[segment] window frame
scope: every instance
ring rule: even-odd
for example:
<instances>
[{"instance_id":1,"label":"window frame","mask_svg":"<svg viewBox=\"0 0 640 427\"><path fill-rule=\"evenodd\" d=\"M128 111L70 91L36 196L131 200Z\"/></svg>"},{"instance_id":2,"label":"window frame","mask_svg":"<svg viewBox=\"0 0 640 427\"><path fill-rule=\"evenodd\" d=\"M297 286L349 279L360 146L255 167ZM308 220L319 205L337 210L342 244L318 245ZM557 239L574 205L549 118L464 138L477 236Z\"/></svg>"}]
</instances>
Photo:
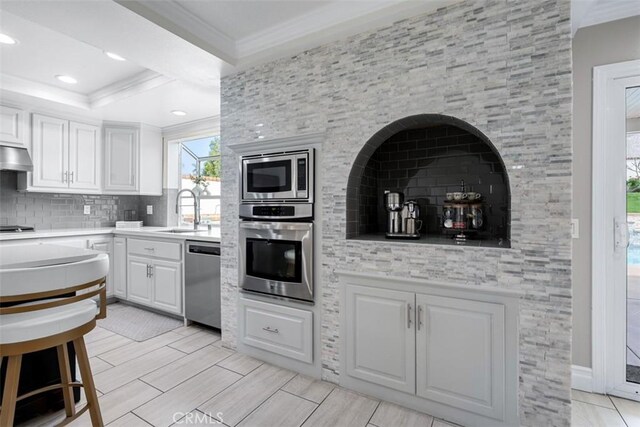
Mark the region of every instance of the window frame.
<instances>
[{"instance_id":1,"label":"window frame","mask_svg":"<svg viewBox=\"0 0 640 427\"><path fill-rule=\"evenodd\" d=\"M208 161L221 160L222 156L223 155L199 157L190 149L185 144L187 142L200 139L211 138L219 138L220 134L207 134L209 135L196 136L189 138L181 138L176 141L178 146L178 166L177 170L178 174L177 180L178 184L178 191L185 189L187 189L182 187L183 173L182 167L183 163L183 156L185 152L194 160L197 172L201 170L201 165ZM221 200L221 195L206 195L198 194L198 200ZM178 226L188 225L182 221L183 216L182 211L183 205L180 201L178 204ZM212 222L212 226L220 227L220 221L216 222ZM180 200L189 196L181 195Z\"/></svg>"}]
</instances>

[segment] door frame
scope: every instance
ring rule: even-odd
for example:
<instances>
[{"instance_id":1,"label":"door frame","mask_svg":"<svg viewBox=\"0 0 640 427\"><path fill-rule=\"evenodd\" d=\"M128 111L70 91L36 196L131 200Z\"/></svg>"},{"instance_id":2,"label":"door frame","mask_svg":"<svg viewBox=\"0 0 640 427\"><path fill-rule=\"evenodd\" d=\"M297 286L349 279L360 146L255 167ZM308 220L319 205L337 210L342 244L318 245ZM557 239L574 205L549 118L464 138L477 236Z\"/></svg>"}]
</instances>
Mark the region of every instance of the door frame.
<instances>
[{"instance_id":1,"label":"door frame","mask_svg":"<svg viewBox=\"0 0 640 427\"><path fill-rule=\"evenodd\" d=\"M635 400L639 400L640 386L626 382L626 286L606 286L613 283L626 283L626 270L624 282L618 267L622 256L626 259L627 233L626 212L619 212L613 201L620 197L626 197L626 181L617 182L619 177L615 171L616 150L607 144L613 134L624 132L624 103L619 101L627 86L640 84L640 60L624 62L594 67L593 73L592 202L592 373L592 388L594 392L613 394Z\"/></svg>"}]
</instances>

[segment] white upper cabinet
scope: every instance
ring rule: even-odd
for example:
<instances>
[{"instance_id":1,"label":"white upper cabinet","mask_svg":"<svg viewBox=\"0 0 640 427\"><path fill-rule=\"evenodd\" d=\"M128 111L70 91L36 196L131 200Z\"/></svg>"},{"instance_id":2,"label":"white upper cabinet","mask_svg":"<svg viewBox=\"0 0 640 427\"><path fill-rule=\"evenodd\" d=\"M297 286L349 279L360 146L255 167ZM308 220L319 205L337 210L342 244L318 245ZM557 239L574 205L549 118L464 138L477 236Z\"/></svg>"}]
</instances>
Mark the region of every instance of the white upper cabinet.
<instances>
[{"instance_id":1,"label":"white upper cabinet","mask_svg":"<svg viewBox=\"0 0 640 427\"><path fill-rule=\"evenodd\" d=\"M31 151L34 167L31 190L45 189L43 190L78 191L95 193L100 191L101 185L101 143L99 127L95 126L37 114L32 115L32 144Z\"/></svg>"},{"instance_id":2,"label":"white upper cabinet","mask_svg":"<svg viewBox=\"0 0 640 427\"><path fill-rule=\"evenodd\" d=\"M101 141L100 128L92 125L70 122L69 147L69 187L77 189L100 190L101 184Z\"/></svg>"},{"instance_id":3,"label":"white upper cabinet","mask_svg":"<svg viewBox=\"0 0 640 427\"><path fill-rule=\"evenodd\" d=\"M34 166L33 175L33 187L44 188L68 188L69 178L69 133L68 135L69 122L66 120L34 114L32 125L32 148L31 153Z\"/></svg>"},{"instance_id":4,"label":"white upper cabinet","mask_svg":"<svg viewBox=\"0 0 640 427\"><path fill-rule=\"evenodd\" d=\"M113 191L138 192L138 163L139 141L139 129L126 127L104 127L104 144L105 142L104 158L105 172L104 189L108 191Z\"/></svg>"},{"instance_id":5,"label":"white upper cabinet","mask_svg":"<svg viewBox=\"0 0 640 427\"><path fill-rule=\"evenodd\" d=\"M162 195L163 147L161 129L142 124L136 126L114 125L107 124L104 128L104 190L111 193L118 192L133 192L145 195Z\"/></svg>"},{"instance_id":6,"label":"white upper cabinet","mask_svg":"<svg viewBox=\"0 0 640 427\"><path fill-rule=\"evenodd\" d=\"M144 195L162 195L163 173L163 147L162 134L159 128L154 127L142 124L140 131L140 139L139 192Z\"/></svg>"},{"instance_id":7,"label":"white upper cabinet","mask_svg":"<svg viewBox=\"0 0 640 427\"><path fill-rule=\"evenodd\" d=\"M22 146L26 143L25 135L24 112L21 110L16 108L0 105L0 145L9 145Z\"/></svg>"}]
</instances>

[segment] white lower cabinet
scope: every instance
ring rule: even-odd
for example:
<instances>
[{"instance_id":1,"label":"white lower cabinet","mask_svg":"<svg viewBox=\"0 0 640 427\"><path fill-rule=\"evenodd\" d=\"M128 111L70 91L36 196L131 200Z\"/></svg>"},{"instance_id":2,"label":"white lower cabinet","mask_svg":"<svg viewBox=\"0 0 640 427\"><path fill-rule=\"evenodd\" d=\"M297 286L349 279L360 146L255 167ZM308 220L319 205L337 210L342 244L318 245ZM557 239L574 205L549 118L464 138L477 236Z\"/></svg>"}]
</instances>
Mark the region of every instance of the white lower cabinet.
<instances>
[{"instance_id":1,"label":"white lower cabinet","mask_svg":"<svg viewBox=\"0 0 640 427\"><path fill-rule=\"evenodd\" d=\"M127 249L126 238L120 237L114 237L113 252L113 287L114 295L119 298L127 299Z\"/></svg>"},{"instance_id":2,"label":"white lower cabinet","mask_svg":"<svg viewBox=\"0 0 640 427\"><path fill-rule=\"evenodd\" d=\"M127 268L126 299L130 301L175 314L182 314L182 251L182 247L180 243L141 239L128 239L126 243L127 255Z\"/></svg>"},{"instance_id":3,"label":"white lower cabinet","mask_svg":"<svg viewBox=\"0 0 640 427\"><path fill-rule=\"evenodd\" d=\"M349 286L347 290L347 341L351 347L347 361L347 368L350 375L398 390L413 393L415 389L415 331L412 326L411 311L414 305L415 294L360 286Z\"/></svg>"},{"instance_id":4,"label":"white lower cabinet","mask_svg":"<svg viewBox=\"0 0 640 427\"><path fill-rule=\"evenodd\" d=\"M90 249L107 254L109 257L109 272L107 276L106 283L106 296L110 297L114 295L114 282L113 284L114 271L113 242L113 238L109 236L109 237L94 238L90 238L87 242L87 247Z\"/></svg>"},{"instance_id":5,"label":"white lower cabinet","mask_svg":"<svg viewBox=\"0 0 640 427\"><path fill-rule=\"evenodd\" d=\"M505 419L505 374L507 367L505 359L505 308L504 304L348 284L345 291L346 331L345 343L346 373L352 377L475 414L499 420Z\"/></svg>"},{"instance_id":6,"label":"white lower cabinet","mask_svg":"<svg viewBox=\"0 0 640 427\"><path fill-rule=\"evenodd\" d=\"M416 294L417 317L416 334L416 359L417 375L416 394L425 398L493 418L502 418L504 411L504 382L505 376L504 343L504 305L430 295Z\"/></svg>"},{"instance_id":7,"label":"white lower cabinet","mask_svg":"<svg viewBox=\"0 0 640 427\"><path fill-rule=\"evenodd\" d=\"M242 316L240 338L245 344L308 363L312 363L313 357L313 323L312 318L313 312L249 299L241 298L240 303Z\"/></svg>"},{"instance_id":8,"label":"white lower cabinet","mask_svg":"<svg viewBox=\"0 0 640 427\"><path fill-rule=\"evenodd\" d=\"M148 258L138 257L130 255L128 258L127 267L128 300L142 304L148 305L152 304L151 289L152 284L149 272L153 260Z\"/></svg>"},{"instance_id":9,"label":"white lower cabinet","mask_svg":"<svg viewBox=\"0 0 640 427\"><path fill-rule=\"evenodd\" d=\"M154 306L163 310L178 314L182 313L182 294L181 290L182 274L181 264L176 262L154 260L151 266L150 272L152 281L152 293L153 297L152 302Z\"/></svg>"}]
</instances>

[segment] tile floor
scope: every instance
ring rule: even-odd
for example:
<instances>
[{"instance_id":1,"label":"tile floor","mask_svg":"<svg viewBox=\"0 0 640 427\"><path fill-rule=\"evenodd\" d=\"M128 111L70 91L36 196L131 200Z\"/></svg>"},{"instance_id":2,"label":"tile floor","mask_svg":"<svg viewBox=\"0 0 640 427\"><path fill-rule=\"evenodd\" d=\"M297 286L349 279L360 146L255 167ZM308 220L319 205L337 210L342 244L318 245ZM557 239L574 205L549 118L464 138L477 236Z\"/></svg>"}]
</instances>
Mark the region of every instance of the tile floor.
<instances>
[{"instance_id":1,"label":"tile floor","mask_svg":"<svg viewBox=\"0 0 640 427\"><path fill-rule=\"evenodd\" d=\"M361 395L325 382L315 380L221 347L219 333L197 327L182 327L142 342L136 342L97 326L86 338L104 421L110 427L122 427L183 425L190 426L220 425L219 421L228 426L342 426L383 427L392 426L451 427L449 423L387 402ZM572 425L576 427L640 427L640 403L627 400L573 390ZM29 421L25 426L51 426L65 416L61 412ZM70 426L91 426L89 415L84 414Z\"/></svg>"},{"instance_id":2,"label":"tile floor","mask_svg":"<svg viewBox=\"0 0 640 427\"><path fill-rule=\"evenodd\" d=\"M142 342L134 341L98 326L85 337L98 393L104 422L109 426L192 426L219 425L248 427L253 426L344 426L381 427L394 426L449 427L453 425L426 415L344 389L330 383L315 380L265 363L221 347L219 333L197 327L182 327ZM54 413L29 422L23 426L50 426L64 418L64 413ZM85 413L69 426L91 426L89 414ZM118 309L116 305L111 307L112 313Z\"/></svg>"}]
</instances>

